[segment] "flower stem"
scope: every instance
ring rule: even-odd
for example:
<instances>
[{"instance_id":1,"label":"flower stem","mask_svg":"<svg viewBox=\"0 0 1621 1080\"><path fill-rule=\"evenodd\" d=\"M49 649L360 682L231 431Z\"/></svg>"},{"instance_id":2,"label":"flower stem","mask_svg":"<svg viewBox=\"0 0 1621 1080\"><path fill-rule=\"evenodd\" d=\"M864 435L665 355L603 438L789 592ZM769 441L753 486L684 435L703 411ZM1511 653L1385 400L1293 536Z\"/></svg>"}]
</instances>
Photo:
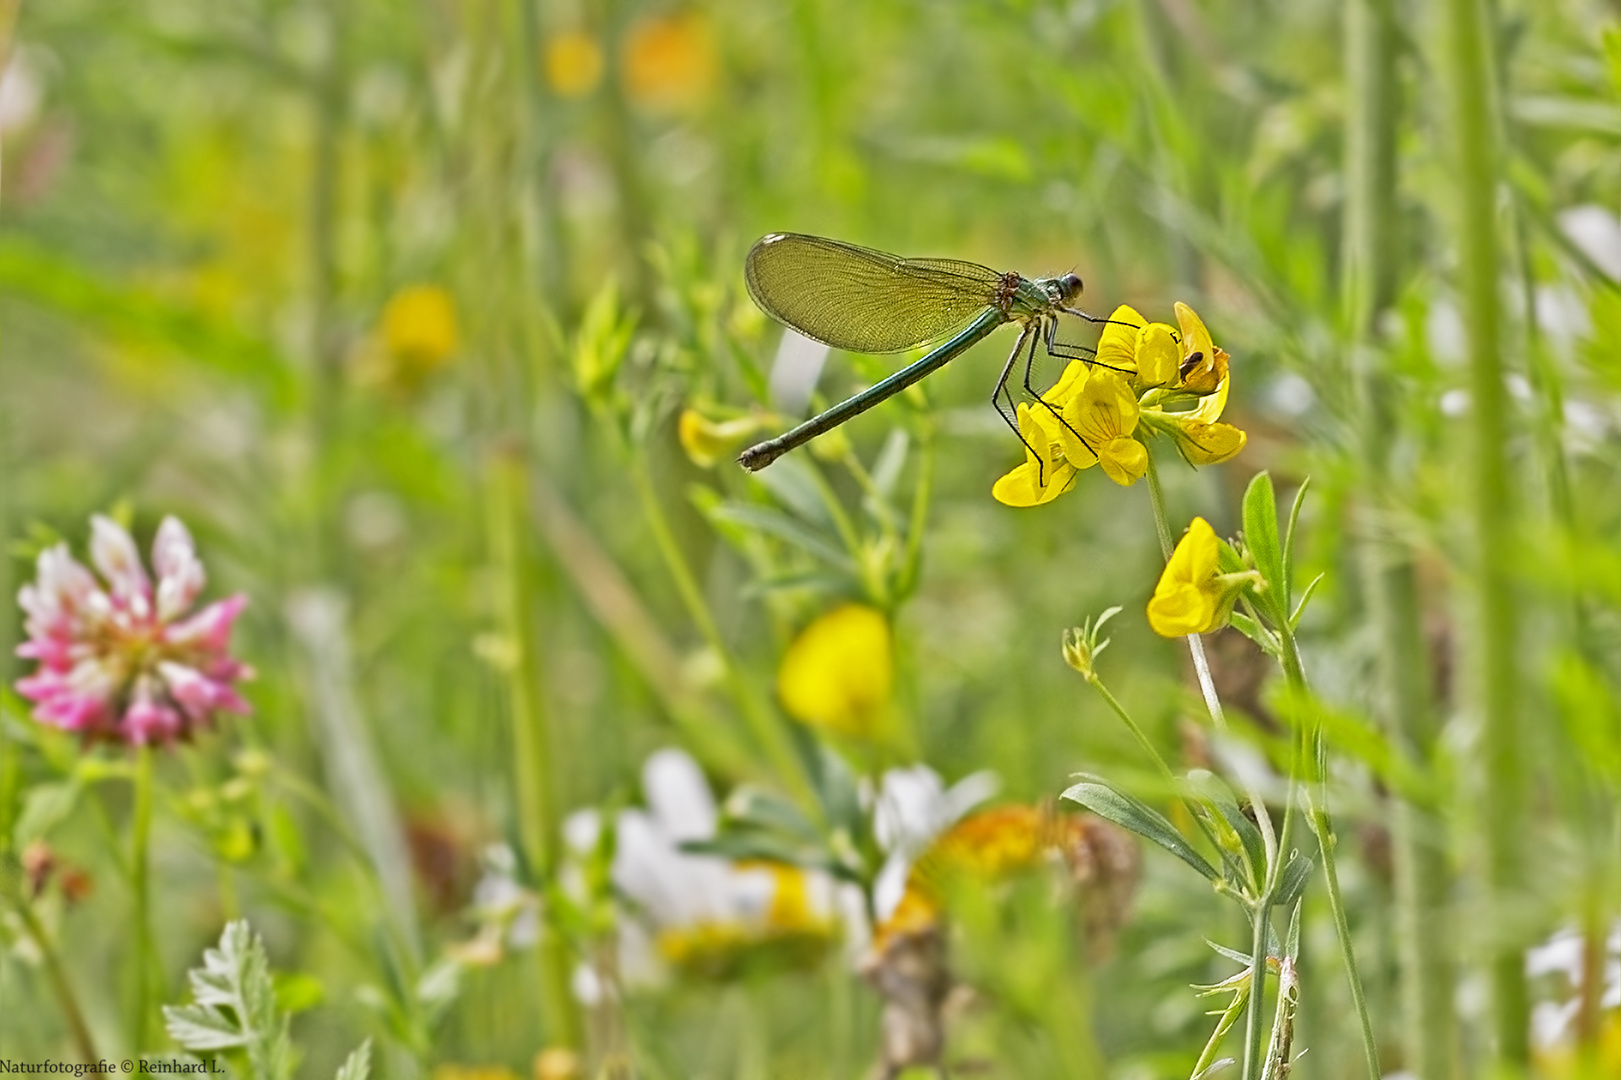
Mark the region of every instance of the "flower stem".
<instances>
[{"instance_id":1,"label":"flower stem","mask_svg":"<svg viewBox=\"0 0 1621 1080\"><path fill-rule=\"evenodd\" d=\"M552 732L540 692L544 675L534 622L524 539L528 534L526 463L521 445L511 441L499 447L491 459L488 491L492 545L500 581L502 634L514 649L507 668L520 834L526 859L536 881L544 890L552 884L557 865L560 829ZM559 928L549 919L537 948L542 990L541 1011L548 1045L571 1049L581 1047L581 1024L571 987L571 965Z\"/></svg>"},{"instance_id":2,"label":"flower stem","mask_svg":"<svg viewBox=\"0 0 1621 1080\"><path fill-rule=\"evenodd\" d=\"M1280 658L1292 700L1307 712L1295 718L1300 731L1300 765L1303 772L1303 787L1308 809L1308 821L1318 844L1331 909L1354 1006L1360 1023L1362 1044L1370 1080L1378 1080L1381 1075L1377 1047L1338 878L1335 854L1336 841L1327 807L1326 773L1323 767L1323 740L1315 709L1310 703L1310 694L1293 631L1284 612L1284 605L1279 597L1270 604L1280 643Z\"/></svg>"},{"instance_id":3,"label":"flower stem","mask_svg":"<svg viewBox=\"0 0 1621 1080\"><path fill-rule=\"evenodd\" d=\"M1265 1028L1265 974L1271 906L1281 868L1280 852L1287 843L1293 817L1296 769L1291 771L1290 796L1286 806L1281 839L1274 831L1270 815L1260 794L1241 778L1247 798L1256 815L1257 826L1262 835L1267 861L1266 877L1259 900L1252 911L1252 937L1249 999L1245 1030L1243 1076L1247 1080L1259 1080L1264 1063L1262 1036ZM1191 658L1213 725L1222 734L1228 730L1224 713L1199 635L1191 634L1186 637ZM1169 561L1175 548L1153 453L1149 450L1146 474L1156 527L1165 559Z\"/></svg>"},{"instance_id":4,"label":"flower stem","mask_svg":"<svg viewBox=\"0 0 1621 1080\"><path fill-rule=\"evenodd\" d=\"M1213 725L1218 732L1225 734L1229 731L1224 710L1219 697L1200 636L1195 634L1185 638L1202 696ZM1155 523L1164 557L1168 562L1175 548L1154 456L1149 450L1146 474ZM1270 816L1263 799L1246 782L1245 793L1256 815L1257 826L1262 835L1269 867L1277 862L1278 842Z\"/></svg>"},{"instance_id":5,"label":"flower stem","mask_svg":"<svg viewBox=\"0 0 1621 1080\"><path fill-rule=\"evenodd\" d=\"M631 471L645 516L657 546L686 609L708 646L722 665L727 684L753 735L784 783L788 784L809 808L818 805L781 722L747 680L735 656L727 645L678 544L661 507L643 454L636 450L632 455Z\"/></svg>"},{"instance_id":6,"label":"flower stem","mask_svg":"<svg viewBox=\"0 0 1621 1080\"><path fill-rule=\"evenodd\" d=\"M1507 926L1507 905L1524 888L1525 750L1520 733L1520 682L1516 652L1518 632L1512 578L1514 505L1506 455L1510 444L1501 342L1497 200L1499 165L1492 112L1496 91L1491 59L1495 29L1494 9L1476 0L1445 0L1446 42L1441 65L1450 100L1450 126L1456 132L1455 159L1447 174L1454 185L1460 292L1470 368L1470 425L1473 435L1467 456L1473 499L1473 530L1477 540L1478 615L1474 653L1475 701L1483 719L1479 749L1482 799L1478 827L1484 839L1491 927ZM1490 940L1488 957L1497 1061L1513 1071L1524 1072L1529 1062L1529 1001L1521 947L1510 934Z\"/></svg>"},{"instance_id":7,"label":"flower stem","mask_svg":"<svg viewBox=\"0 0 1621 1080\"><path fill-rule=\"evenodd\" d=\"M49 981L81 1061L88 1064L100 1060L94 1041L50 935L39 920L27 898L19 897L14 905L25 931L39 952Z\"/></svg>"},{"instance_id":8,"label":"flower stem","mask_svg":"<svg viewBox=\"0 0 1621 1080\"><path fill-rule=\"evenodd\" d=\"M131 1053L138 1056L146 1047L154 957L150 921L150 886L149 847L152 810L153 752L149 744L137 747L133 786L131 865L131 881L134 905L135 965L135 997L132 1018Z\"/></svg>"}]
</instances>

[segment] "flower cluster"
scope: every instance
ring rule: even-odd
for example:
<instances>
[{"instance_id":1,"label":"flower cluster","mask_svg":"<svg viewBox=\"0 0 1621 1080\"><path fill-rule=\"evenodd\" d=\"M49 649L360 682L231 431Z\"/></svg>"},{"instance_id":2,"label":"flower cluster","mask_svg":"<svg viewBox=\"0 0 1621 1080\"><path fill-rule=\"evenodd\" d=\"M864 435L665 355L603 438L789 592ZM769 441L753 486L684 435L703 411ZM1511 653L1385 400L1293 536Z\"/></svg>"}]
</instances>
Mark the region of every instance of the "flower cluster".
<instances>
[{"instance_id":1,"label":"flower cluster","mask_svg":"<svg viewBox=\"0 0 1621 1080\"><path fill-rule=\"evenodd\" d=\"M91 558L100 578L75 560L65 542L39 553L37 580L21 589L18 600L25 612L28 640L16 649L19 656L38 661L38 671L17 683L18 692L35 703L34 714L39 721L85 737L138 745L186 739L218 710L247 714L249 707L232 686L252 671L229 654L229 633L248 600L242 594L223 599L186 618L206 579L186 526L171 516L162 521L152 548L155 586L128 531L107 517L92 518Z\"/></svg>"},{"instance_id":2,"label":"flower cluster","mask_svg":"<svg viewBox=\"0 0 1621 1080\"><path fill-rule=\"evenodd\" d=\"M1057 384L1033 406L1021 402L1017 411L1018 426L1027 451L1025 462L997 480L992 495L1006 505L1020 507L1044 504L1068 489L1078 471L1098 465L1112 481L1127 487L1147 473L1148 457L1144 436L1158 434L1170 437L1184 458L1194 465L1221 463L1237 454L1245 446L1246 434L1232 425L1218 422L1228 397L1229 357L1214 342L1198 315L1184 303L1174 305L1180 330L1163 323L1149 323L1131 307L1122 305L1110 316L1093 359L1071 361Z\"/></svg>"}]
</instances>

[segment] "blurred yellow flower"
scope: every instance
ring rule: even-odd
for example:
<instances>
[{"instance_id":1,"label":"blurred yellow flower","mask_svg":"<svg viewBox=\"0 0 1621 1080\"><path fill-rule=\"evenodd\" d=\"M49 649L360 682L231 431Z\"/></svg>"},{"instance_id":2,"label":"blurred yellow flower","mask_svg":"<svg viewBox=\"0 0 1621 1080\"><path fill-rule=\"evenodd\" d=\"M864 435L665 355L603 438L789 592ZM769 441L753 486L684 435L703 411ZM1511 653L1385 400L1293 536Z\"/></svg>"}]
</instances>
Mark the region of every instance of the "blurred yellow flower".
<instances>
[{"instance_id":1,"label":"blurred yellow flower","mask_svg":"<svg viewBox=\"0 0 1621 1080\"><path fill-rule=\"evenodd\" d=\"M793 717L810 726L852 736L872 735L889 700L894 675L890 629L884 614L870 607L852 603L833 609L810 623L788 648L778 672L778 691L784 707Z\"/></svg>"},{"instance_id":2,"label":"blurred yellow flower","mask_svg":"<svg viewBox=\"0 0 1621 1080\"><path fill-rule=\"evenodd\" d=\"M1219 542L1212 528L1205 519L1196 517L1174 551L1163 572L1147 608L1149 624L1161 636L1176 637L1209 632L1226 624L1237 596L1250 577L1242 574L1222 575L1218 567Z\"/></svg>"},{"instance_id":3,"label":"blurred yellow flower","mask_svg":"<svg viewBox=\"0 0 1621 1080\"><path fill-rule=\"evenodd\" d=\"M583 1075L583 1069L579 1054L575 1050L560 1046L551 1046L543 1049L536 1054L532 1064L533 1080L579 1080Z\"/></svg>"},{"instance_id":4,"label":"blurred yellow flower","mask_svg":"<svg viewBox=\"0 0 1621 1080\"><path fill-rule=\"evenodd\" d=\"M601 48L592 36L580 30L569 30L553 35L546 42L544 48L544 65L547 82L554 93L563 98L579 98L587 96L599 85L605 65Z\"/></svg>"},{"instance_id":5,"label":"blurred yellow flower","mask_svg":"<svg viewBox=\"0 0 1621 1080\"><path fill-rule=\"evenodd\" d=\"M458 322L454 302L449 293L440 286L422 284L402 288L391 297L382 313L380 331L385 350L394 363L399 381L412 383L447 362L459 348Z\"/></svg>"},{"instance_id":6,"label":"blurred yellow flower","mask_svg":"<svg viewBox=\"0 0 1621 1080\"><path fill-rule=\"evenodd\" d=\"M1083 469L1099 463L1110 480L1128 487L1145 474L1147 467L1147 449L1131 436L1137 425L1139 414L1138 402L1124 378L1116 372L1100 368L1090 372L1080 390L1065 404L1058 434L1067 459Z\"/></svg>"},{"instance_id":7,"label":"blurred yellow flower","mask_svg":"<svg viewBox=\"0 0 1621 1080\"><path fill-rule=\"evenodd\" d=\"M677 111L702 105L709 97L715 84L718 65L711 27L706 17L698 11L680 11L673 13L644 16L635 21L626 35L623 52L623 72L626 94L639 106L662 111Z\"/></svg>"},{"instance_id":8,"label":"blurred yellow flower","mask_svg":"<svg viewBox=\"0 0 1621 1080\"><path fill-rule=\"evenodd\" d=\"M694 409L688 408L679 416L677 432L679 442L690 460L701 468L710 468L723 459L733 457L747 439L761 431L765 426L760 417L746 416L724 421L713 421Z\"/></svg>"}]
</instances>

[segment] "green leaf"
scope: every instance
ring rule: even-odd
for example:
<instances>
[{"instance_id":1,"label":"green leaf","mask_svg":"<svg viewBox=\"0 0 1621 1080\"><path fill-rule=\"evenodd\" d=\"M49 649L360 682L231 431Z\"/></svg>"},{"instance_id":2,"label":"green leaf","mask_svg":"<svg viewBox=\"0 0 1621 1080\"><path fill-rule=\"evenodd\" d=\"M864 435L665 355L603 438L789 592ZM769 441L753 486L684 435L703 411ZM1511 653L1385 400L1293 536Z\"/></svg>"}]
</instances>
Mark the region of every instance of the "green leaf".
<instances>
[{"instance_id":1,"label":"green leaf","mask_svg":"<svg viewBox=\"0 0 1621 1080\"><path fill-rule=\"evenodd\" d=\"M1243 514L1244 536L1246 548L1269 588L1280 603L1287 603L1287 596L1282 545L1279 538L1275 494L1269 474L1261 471L1251 480L1243 500Z\"/></svg>"},{"instance_id":2,"label":"green leaf","mask_svg":"<svg viewBox=\"0 0 1621 1080\"><path fill-rule=\"evenodd\" d=\"M1251 896L1258 896L1265 876L1266 859L1264 841L1257 827L1243 812L1225 782L1206 770L1191 770L1187 778L1194 795L1209 811L1214 811L1217 819L1211 823L1220 835L1225 834L1234 840L1234 855L1242 856L1248 875L1245 883Z\"/></svg>"},{"instance_id":3,"label":"green leaf","mask_svg":"<svg viewBox=\"0 0 1621 1080\"><path fill-rule=\"evenodd\" d=\"M20 851L33 841L44 836L70 814L82 790L82 786L76 779L61 783L44 783L36 785L28 791L14 830L16 849Z\"/></svg>"},{"instance_id":4,"label":"green leaf","mask_svg":"<svg viewBox=\"0 0 1621 1080\"><path fill-rule=\"evenodd\" d=\"M291 1070L291 1049L287 1034L287 1019L277 1008L276 995L264 946L245 921L237 920L226 925L216 949L205 950L202 966L188 972L195 1004L163 1008L168 1034L189 1051L245 1049L256 1080L286 1080Z\"/></svg>"},{"instance_id":5,"label":"green leaf","mask_svg":"<svg viewBox=\"0 0 1621 1080\"><path fill-rule=\"evenodd\" d=\"M1318 587L1326 578L1326 573L1319 573L1308 585L1301 595L1289 620L1290 630L1297 628L1307 604L1313 594Z\"/></svg>"},{"instance_id":6,"label":"green leaf","mask_svg":"<svg viewBox=\"0 0 1621 1080\"><path fill-rule=\"evenodd\" d=\"M1309 857L1301 855L1298 851L1293 851L1282 871L1277 884L1274 905L1281 908L1291 905L1299 899L1310 877L1313 867L1313 860Z\"/></svg>"},{"instance_id":7,"label":"green leaf","mask_svg":"<svg viewBox=\"0 0 1621 1080\"><path fill-rule=\"evenodd\" d=\"M1102 778L1082 774L1083 780L1062 792L1062 798L1079 804L1111 822L1140 835L1175 855L1211 881L1218 881L1221 875L1189 844L1163 815L1118 789Z\"/></svg>"},{"instance_id":8,"label":"green leaf","mask_svg":"<svg viewBox=\"0 0 1621 1080\"><path fill-rule=\"evenodd\" d=\"M368 1080L371 1066L371 1042L369 1037L354 1050L336 1072L334 1080Z\"/></svg>"},{"instance_id":9,"label":"green leaf","mask_svg":"<svg viewBox=\"0 0 1621 1080\"><path fill-rule=\"evenodd\" d=\"M712 522L737 525L758 533L776 537L800 549L825 564L850 570L854 569L847 554L827 538L817 533L811 526L780 511L761 506L732 502L714 507L707 513Z\"/></svg>"}]
</instances>

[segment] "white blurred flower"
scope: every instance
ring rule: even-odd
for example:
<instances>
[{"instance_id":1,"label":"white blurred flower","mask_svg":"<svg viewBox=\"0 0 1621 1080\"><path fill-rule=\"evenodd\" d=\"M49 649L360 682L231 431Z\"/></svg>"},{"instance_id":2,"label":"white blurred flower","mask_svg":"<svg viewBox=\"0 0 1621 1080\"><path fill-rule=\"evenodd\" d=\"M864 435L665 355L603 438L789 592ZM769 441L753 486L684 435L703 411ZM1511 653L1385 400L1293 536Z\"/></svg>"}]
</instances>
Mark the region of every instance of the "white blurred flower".
<instances>
[{"instance_id":1,"label":"white blurred flower","mask_svg":"<svg viewBox=\"0 0 1621 1080\"><path fill-rule=\"evenodd\" d=\"M1583 953L1585 941L1576 930L1567 928L1556 933L1546 941L1526 951L1526 975L1533 980L1563 975L1564 985L1554 999L1536 1002L1532 1014L1532 1035L1537 1045L1547 1050L1567 1041L1572 1037L1572 1026L1579 1011L1584 975ZM1601 1009L1621 1009L1621 921L1613 926L1605 945L1602 966L1602 988L1599 1003Z\"/></svg>"}]
</instances>

